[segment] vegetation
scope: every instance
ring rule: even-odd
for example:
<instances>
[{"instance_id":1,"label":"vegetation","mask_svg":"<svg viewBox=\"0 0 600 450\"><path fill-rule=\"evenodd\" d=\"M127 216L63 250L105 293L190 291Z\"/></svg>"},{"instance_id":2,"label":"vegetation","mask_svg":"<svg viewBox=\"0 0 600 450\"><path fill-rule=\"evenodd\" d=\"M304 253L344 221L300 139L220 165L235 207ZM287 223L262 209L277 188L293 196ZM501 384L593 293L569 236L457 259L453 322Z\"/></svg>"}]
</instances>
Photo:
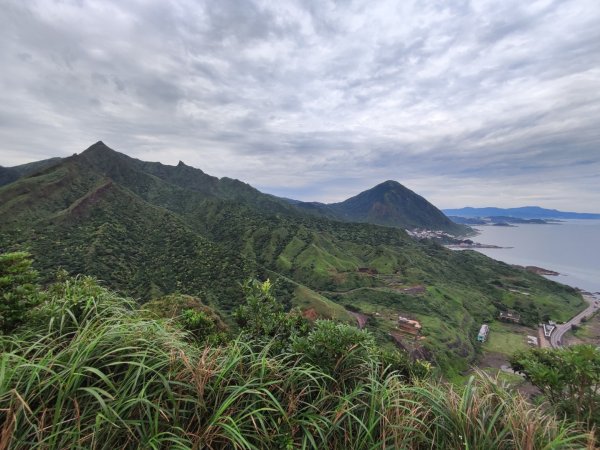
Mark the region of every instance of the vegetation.
<instances>
[{"instance_id":1,"label":"vegetation","mask_svg":"<svg viewBox=\"0 0 600 450\"><path fill-rule=\"evenodd\" d=\"M274 297L270 280L262 282L256 279L250 279L244 283L243 288L245 295L245 302L237 308L234 314L235 319L243 331L242 337L261 346L264 345L268 346L268 341L277 342L274 351L281 351L284 346L289 345L295 336L307 334L308 328L308 321L301 316L297 309L285 314L281 304Z\"/></svg>"},{"instance_id":2,"label":"vegetation","mask_svg":"<svg viewBox=\"0 0 600 450\"><path fill-rule=\"evenodd\" d=\"M363 222L387 226L412 229L417 228L424 228L444 231L458 235L473 232L468 227L454 223L439 210L425 199L395 181L389 180L342 202L332 204L298 203L294 204L307 212L346 221Z\"/></svg>"},{"instance_id":3,"label":"vegetation","mask_svg":"<svg viewBox=\"0 0 600 450\"><path fill-rule=\"evenodd\" d=\"M201 300L195 297L175 293L149 302L144 305L144 312L149 318L158 319L162 318L170 319L189 333L193 341L214 345L226 342L230 334L230 330L217 311L203 304Z\"/></svg>"},{"instance_id":4,"label":"vegetation","mask_svg":"<svg viewBox=\"0 0 600 450\"><path fill-rule=\"evenodd\" d=\"M28 312L28 319L14 328L13 334L0 336L0 447L15 449L44 448L182 448L329 448L333 449L402 448L422 449L441 448L547 449L592 448L591 434L526 403L520 396L508 393L493 380L479 373L460 389L408 372L404 375L386 362L391 359L373 351L373 339L368 333L321 321L303 337L293 337L298 344L293 351L281 346L280 352L272 352L277 336L261 348L245 338L216 345L197 340L174 319L154 319L132 302L106 290L89 277L62 278L38 295L45 300ZM350 351L336 353L332 344L320 354L311 344L303 351L301 343L321 344L333 339ZM269 284L252 282L248 303L253 304L253 296L270 297Z\"/></svg>"},{"instance_id":5,"label":"vegetation","mask_svg":"<svg viewBox=\"0 0 600 450\"><path fill-rule=\"evenodd\" d=\"M558 412L563 413L577 421L584 422L589 426L600 424L600 352L594 345L577 345L557 350L543 349L538 348L516 353L511 359L512 369L523 373L527 379L541 390L547 400L555 407Z\"/></svg>"},{"instance_id":6,"label":"vegetation","mask_svg":"<svg viewBox=\"0 0 600 450\"><path fill-rule=\"evenodd\" d=\"M522 350L526 350L528 347L526 343L526 335L515 331L515 327L510 325L505 324L498 322L494 322L490 324L490 331L489 336L485 343L481 347L486 351L491 352L495 352L507 355L511 355L517 351ZM530 333L534 333L533 329Z\"/></svg>"},{"instance_id":7,"label":"vegetation","mask_svg":"<svg viewBox=\"0 0 600 450\"><path fill-rule=\"evenodd\" d=\"M14 253L0 254L0 332L4 334L8 334L23 323L28 312L39 301L35 285L37 278L37 274L31 267L32 262L27 253L22 252Z\"/></svg>"},{"instance_id":8,"label":"vegetation","mask_svg":"<svg viewBox=\"0 0 600 450\"><path fill-rule=\"evenodd\" d=\"M429 241L415 241L399 228L338 221L322 215L309 214L285 201L266 195L239 181L212 177L186 165L170 166L131 159L99 143L79 155L72 156L0 188L0 251L28 251L36 256L35 269L39 272L41 284L50 282L57 267L63 267L70 275L83 274L93 275L114 290L143 304L176 293L200 299L203 305L220 314L225 322L234 326L233 313L245 298L238 281L254 277L273 280L278 302L286 312L295 307L320 318L354 321L343 305L360 310L368 316L367 327L379 344L394 347L389 333L395 330L398 314L413 317L424 323L421 341L403 337L401 344L449 372L465 371L477 355L476 336L480 323L493 321L501 310L517 310L525 324L535 324L545 317L560 321L572 316L585 305L576 291L471 251L453 252ZM379 198L392 203L407 193L396 186L386 187L385 183L354 206L360 209ZM421 286L424 291L416 293L410 289Z\"/></svg>"}]
</instances>

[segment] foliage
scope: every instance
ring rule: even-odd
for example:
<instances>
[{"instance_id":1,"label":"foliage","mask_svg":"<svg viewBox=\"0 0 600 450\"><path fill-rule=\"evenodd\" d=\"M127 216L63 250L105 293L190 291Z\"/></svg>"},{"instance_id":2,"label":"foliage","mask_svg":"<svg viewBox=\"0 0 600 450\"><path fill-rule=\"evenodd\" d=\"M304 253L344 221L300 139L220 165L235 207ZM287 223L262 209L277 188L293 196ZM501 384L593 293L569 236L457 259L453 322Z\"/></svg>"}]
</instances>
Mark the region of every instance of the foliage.
<instances>
[{"instance_id":1,"label":"foliage","mask_svg":"<svg viewBox=\"0 0 600 450\"><path fill-rule=\"evenodd\" d=\"M284 312L282 304L277 301L272 293L273 287L269 279L263 282L256 279L247 279L242 286L245 293L245 301L234 313L234 317L248 339L256 341L273 340L281 345L286 345L292 336L305 334L308 329L308 322L295 310L288 313Z\"/></svg>"},{"instance_id":2,"label":"foliage","mask_svg":"<svg viewBox=\"0 0 600 450\"><path fill-rule=\"evenodd\" d=\"M471 251L453 252L428 241L416 242L401 229L362 223L342 222L307 213L275 197L264 194L237 180L219 179L182 164L175 167L139 161L113 151L100 142L88 150L0 188L0 250L5 251L27 249L37 256L35 264L43 283L49 282L56 267L62 266L71 274L89 274L122 294L146 302L177 292L202 299L205 305L223 314L224 320L232 320L232 313L245 299L237 281L256 275L277 281L278 300L286 311L297 305L320 316L352 320L342 304L354 305L369 315L380 307L381 317L413 316L430 324L424 327L423 352L446 371L462 371L476 356L474 342L478 326L497 317L499 310L517 310L526 324L535 324L545 315L556 321L565 321L584 306L581 296L571 289ZM381 345L385 343L395 320L380 319L366 323ZM403 290L418 284L427 290L417 301ZM376 270L377 274L358 273L360 266Z\"/></svg>"},{"instance_id":3,"label":"foliage","mask_svg":"<svg viewBox=\"0 0 600 450\"><path fill-rule=\"evenodd\" d=\"M143 314L147 314L148 318L161 319L171 319L182 328L189 333L189 335L194 341L214 345L225 343L229 338L229 329L220 316L217 311L203 304L199 298L181 294L175 293L151 301L143 305Z\"/></svg>"},{"instance_id":4,"label":"foliage","mask_svg":"<svg viewBox=\"0 0 600 450\"><path fill-rule=\"evenodd\" d=\"M600 394L598 390L600 383L600 351L594 345L576 345L560 349L545 349L537 348L517 353L511 357L511 364L514 370L523 373L531 383L538 387L549 401L561 412L565 413L577 421L587 422L588 426L595 425L600 425Z\"/></svg>"},{"instance_id":5,"label":"foliage","mask_svg":"<svg viewBox=\"0 0 600 450\"><path fill-rule=\"evenodd\" d=\"M37 272L32 269L32 261L29 254L24 252L7 253L0 254L0 333L9 334L24 323L27 315L30 311L39 301L35 284L37 280Z\"/></svg>"},{"instance_id":6,"label":"foliage","mask_svg":"<svg viewBox=\"0 0 600 450\"><path fill-rule=\"evenodd\" d=\"M226 341L227 337L225 333L219 331L215 322L209 315L202 311L198 311L191 309L186 309L181 316L181 322L185 330L190 332L199 342L207 342L213 345Z\"/></svg>"},{"instance_id":7,"label":"foliage","mask_svg":"<svg viewBox=\"0 0 600 450\"><path fill-rule=\"evenodd\" d=\"M428 361L417 359L413 361L407 353L396 350L392 350L385 348L378 348L377 353L377 358L386 370L397 373L405 379L414 381L428 379L433 373L432 365Z\"/></svg>"},{"instance_id":8,"label":"foliage","mask_svg":"<svg viewBox=\"0 0 600 450\"><path fill-rule=\"evenodd\" d=\"M317 320L312 330L306 336L295 338L293 345L293 350L306 356L309 361L333 376L342 373L346 370L353 369L361 364L374 358L376 345L373 336L368 332L346 324L334 322L330 320Z\"/></svg>"},{"instance_id":9,"label":"foliage","mask_svg":"<svg viewBox=\"0 0 600 450\"><path fill-rule=\"evenodd\" d=\"M66 316L77 295L85 299L84 315L77 328L58 328L42 322L28 323L13 336L0 336L0 445L4 448L63 448L84 449L127 448L226 448L247 449L270 448L319 448L342 449L407 448L417 449L446 448L543 449L592 448L591 436L572 425L526 403L520 396L509 394L487 377L478 374L462 390L430 380L409 383L397 373L367 362L359 373L347 373L354 381L333 377L294 352L269 353L269 346L259 350L241 338L219 347L207 347L190 342L172 319L155 320L131 308L133 304L100 287L90 279L75 279L54 288L50 303ZM63 309L59 293L65 293ZM48 322L56 322L56 317L47 317Z\"/></svg>"}]
</instances>

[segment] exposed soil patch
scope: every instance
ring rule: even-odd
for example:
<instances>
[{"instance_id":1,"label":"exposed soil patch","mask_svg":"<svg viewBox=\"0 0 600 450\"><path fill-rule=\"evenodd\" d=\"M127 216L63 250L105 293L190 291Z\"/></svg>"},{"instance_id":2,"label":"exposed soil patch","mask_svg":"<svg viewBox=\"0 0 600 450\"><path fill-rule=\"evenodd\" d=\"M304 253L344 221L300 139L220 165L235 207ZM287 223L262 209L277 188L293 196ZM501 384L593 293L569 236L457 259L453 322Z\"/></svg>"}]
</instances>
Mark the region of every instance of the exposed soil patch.
<instances>
[{"instance_id":1,"label":"exposed soil patch","mask_svg":"<svg viewBox=\"0 0 600 450\"><path fill-rule=\"evenodd\" d=\"M315 321L318 317L318 315L315 309L313 307L302 312L302 316L311 321Z\"/></svg>"},{"instance_id":2,"label":"exposed soil patch","mask_svg":"<svg viewBox=\"0 0 600 450\"><path fill-rule=\"evenodd\" d=\"M402 289L402 292L413 295L422 294L426 292L426 290L425 286L421 285L418 285L414 286Z\"/></svg>"},{"instance_id":3,"label":"exposed soil patch","mask_svg":"<svg viewBox=\"0 0 600 450\"><path fill-rule=\"evenodd\" d=\"M485 352L480 360L478 366L482 368L492 367L490 368L500 369L504 365L509 365L508 357L504 354L495 352Z\"/></svg>"},{"instance_id":4,"label":"exposed soil patch","mask_svg":"<svg viewBox=\"0 0 600 450\"><path fill-rule=\"evenodd\" d=\"M369 316L366 315L361 313L350 311L348 311L349 314L356 318L359 329L363 329L365 326L369 317Z\"/></svg>"},{"instance_id":5,"label":"exposed soil patch","mask_svg":"<svg viewBox=\"0 0 600 450\"><path fill-rule=\"evenodd\" d=\"M109 191L113 186L111 179L105 183L97 188L93 191L85 195L72 204L71 208L71 212L73 215L80 216L83 212L96 203L101 199L105 192Z\"/></svg>"},{"instance_id":6,"label":"exposed soil patch","mask_svg":"<svg viewBox=\"0 0 600 450\"><path fill-rule=\"evenodd\" d=\"M497 375L504 372L503 368L510 368L510 364L508 360L508 356L501 353L493 352L485 352L477 366L482 369L491 368L492 370L487 372ZM539 389L523 378L521 381L513 385L513 388L526 398L531 399L541 393Z\"/></svg>"}]
</instances>

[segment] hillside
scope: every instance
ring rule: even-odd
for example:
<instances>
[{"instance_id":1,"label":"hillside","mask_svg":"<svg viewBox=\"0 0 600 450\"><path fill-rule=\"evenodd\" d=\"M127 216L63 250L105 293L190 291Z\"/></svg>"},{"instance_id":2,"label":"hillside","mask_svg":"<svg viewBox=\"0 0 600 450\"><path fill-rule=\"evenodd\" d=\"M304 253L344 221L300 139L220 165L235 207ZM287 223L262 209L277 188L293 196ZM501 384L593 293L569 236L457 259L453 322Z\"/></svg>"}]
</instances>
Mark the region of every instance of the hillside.
<instances>
[{"instance_id":1,"label":"hillside","mask_svg":"<svg viewBox=\"0 0 600 450\"><path fill-rule=\"evenodd\" d=\"M504 208L488 207L478 208L468 207L457 209L444 209L443 212L449 216L456 216L468 218L479 217L505 216L524 219L600 219L600 214L583 213L559 211L552 209L547 209L535 206L527 206L516 208Z\"/></svg>"},{"instance_id":2,"label":"hillside","mask_svg":"<svg viewBox=\"0 0 600 450\"><path fill-rule=\"evenodd\" d=\"M463 235L469 232L469 228L453 222L438 209L424 198L420 196L396 181L389 180L342 202L329 204L310 202L294 202L295 206L309 212L344 221L372 223L372 224L409 229L422 228L445 231L457 235Z\"/></svg>"},{"instance_id":3,"label":"hillside","mask_svg":"<svg viewBox=\"0 0 600 450\"><path fill-rule=\"evenodd\" d=\"M30 306L25 310L12 310L12 321L1 320L0 340L2 376L0 386L0 423L3 427L2 449L283 449L368 449L391 448L424 449L572 449L593 448L594 432L548 408L537 408L480 373L460 389L430 376L430 365L422 361L412 361L400 352L382 351L369 332L328 320L311 324L279 309L268 284L255 280L244 302L250 318L254 298L272 307L262 308L258 321L241 323L239 332L231 333L217 313L192 296L172 295L140 306L105 289L88 277L62 277L42 290L31 283L35 278L24 253L0 254L1 294L15 296Z\"/></svg>"},{"instance_id":4,"label":"hillside","mask_svg":"<svg viewBox=\"0 0 600 450\"><path fill-rule=\"evenodd\" d=\"M60 162L62 159L57 157L43 160L11 167L6 167L0 166L0 186L2 186L11 183L24 176L29 175Z\"/></svg>"},{"instance_id":5,"label":"hillside","mask_svg":"<svg viewBox=\"0 0 600 450\"><path fill-rule=\"evenodd\" d=\"M572 289L470 251L453 252L429 241L418 242L398 228L337 220L305 213L284 201L262 193L237 180L216 178L183 164L168 166L136 160L97 143L86 151L0 188L0 251L23 249L31 251L45 280L50 279L58 265L70 272L92 274L121 293L146 301L175 291L195 296L228 315L241 299L239 283L252 274L276 280L278 297L286 307L300 306L308 315L353 320L350 312L358 312L368 317L367 325L384 345L392 346L395 340L414 353L430 358L445 367L463 368L477 356L476 333L481 322L495 319L499 310L517 309L528 323L536 323L544 314L563 321L584 305L579 295ZM422 340L396 334L397 315L409 316L423 322ZM373 192L377 199L386 192Z\"/></svg>"}]
</instances>

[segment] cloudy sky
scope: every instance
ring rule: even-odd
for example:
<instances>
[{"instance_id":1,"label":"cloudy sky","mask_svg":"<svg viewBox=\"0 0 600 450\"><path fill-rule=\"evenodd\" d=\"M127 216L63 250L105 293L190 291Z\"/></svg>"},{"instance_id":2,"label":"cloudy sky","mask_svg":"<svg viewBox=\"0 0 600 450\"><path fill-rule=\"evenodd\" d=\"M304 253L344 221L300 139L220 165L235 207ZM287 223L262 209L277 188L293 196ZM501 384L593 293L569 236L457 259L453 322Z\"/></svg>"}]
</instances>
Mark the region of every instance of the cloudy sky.
<instances>
[{"instance_id":1,"label":"cloudy sky","mask_svg":"<svg viewBox=\"0 0 600 450\"><path fill-rule=\"evenodd\" d=\"M79 152L97 140L137 158L175 164L180 160L213 175L240 178L267 192L305 200L338 201L387 179L396 179L441 207L535 205L600 213L600 2L596 0L535 1L511 0L477 1L461 0L325 1L245 1L83 0L45 1L1 0L0 25L0 165L9 166L53 156L64 156Z\"/></svg>"}]
</instances>

